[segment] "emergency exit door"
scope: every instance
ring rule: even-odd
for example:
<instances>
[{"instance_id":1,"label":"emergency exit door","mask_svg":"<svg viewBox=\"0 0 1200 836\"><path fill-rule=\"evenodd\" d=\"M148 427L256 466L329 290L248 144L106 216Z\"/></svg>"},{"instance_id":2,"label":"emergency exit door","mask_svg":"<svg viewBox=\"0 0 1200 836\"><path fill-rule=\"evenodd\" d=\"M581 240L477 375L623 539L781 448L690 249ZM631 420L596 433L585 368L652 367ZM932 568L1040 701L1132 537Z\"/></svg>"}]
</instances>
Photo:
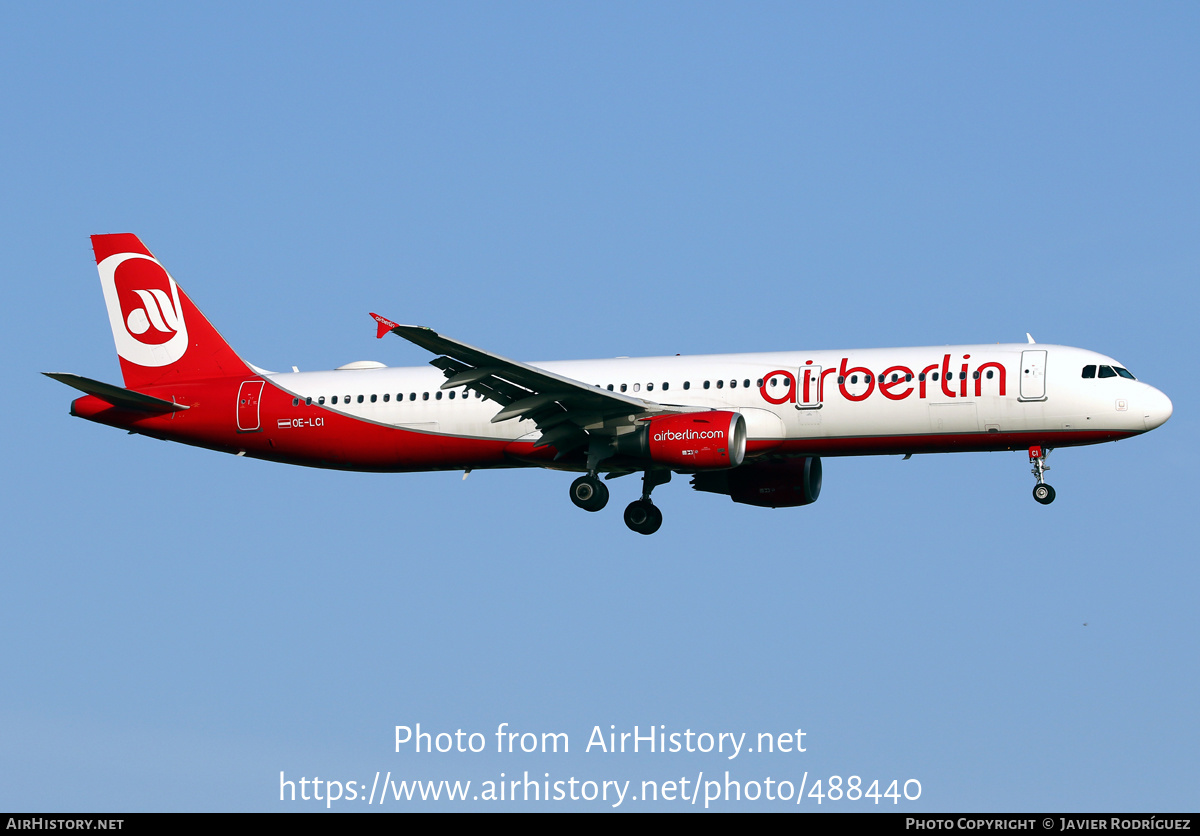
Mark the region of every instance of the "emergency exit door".
<instances>
[{"instance_id":1,"label":"emergency exit door","mask_svg":"<svg viewBox=\"0 0 1200 836\"><path fill-rule=\"evenodd\" d=\"M821 366L803 366L800 371L796 403L798 409L816 409L822 407L821 378Z\"/></svg>"}]
</instances>

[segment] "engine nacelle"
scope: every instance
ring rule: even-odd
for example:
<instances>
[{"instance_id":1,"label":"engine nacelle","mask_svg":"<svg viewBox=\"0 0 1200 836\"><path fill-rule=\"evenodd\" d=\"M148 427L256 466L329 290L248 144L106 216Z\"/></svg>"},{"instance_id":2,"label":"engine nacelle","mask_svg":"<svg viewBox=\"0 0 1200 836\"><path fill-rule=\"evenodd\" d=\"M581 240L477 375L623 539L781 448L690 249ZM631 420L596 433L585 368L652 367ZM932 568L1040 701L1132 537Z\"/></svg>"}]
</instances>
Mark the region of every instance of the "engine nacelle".
<instances>
[{"instance_id":1,"label":"engine nacelle","mask_svg":"<svg viewBox=\"0 0 1200 836\"><path fill-rule=\"evenodd\" d=\"M724 472L698 473L693 478L692 485L697 490L729 495L734 502L762 507L796 507L814 503L819 496L822 483L822 466L819 456L779 462L757 462Z\"/></svg>"},{"instance_id":2,"label":"engine nacelle","mask_svg":"<svg viewBox=\"0 0 1200 836\"><path fill-rule=\"evenodd\" d=\"M663 415L650 418L635 433L618 441L618 451L647 458L654 462L674 469L702 471L737 468L745 458L747 434L745 418L739 413L731 411L707 411L701 412Z\"/></svg>"}]
</instances>

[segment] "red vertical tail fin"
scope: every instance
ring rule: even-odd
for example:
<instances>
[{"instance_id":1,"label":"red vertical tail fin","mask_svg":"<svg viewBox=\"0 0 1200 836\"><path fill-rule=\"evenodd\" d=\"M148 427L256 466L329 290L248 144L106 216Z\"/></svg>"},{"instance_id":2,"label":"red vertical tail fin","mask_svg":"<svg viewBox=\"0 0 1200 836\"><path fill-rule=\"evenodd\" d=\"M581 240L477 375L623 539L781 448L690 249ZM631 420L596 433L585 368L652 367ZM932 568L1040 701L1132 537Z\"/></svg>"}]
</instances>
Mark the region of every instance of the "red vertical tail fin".
<instances>
[{"instance_id":1,"label":"red vertical tail fin","mask_svg":"<svg viewBox=\"0 0 1200 836\"><path fill-rule=\"evenodd\" d=\"M137 237L128 233L91 236L92 242L109 317L126 387L136 389L182 380L253 374L253 370L240 358Z\"/></svg>"}]
</instances>

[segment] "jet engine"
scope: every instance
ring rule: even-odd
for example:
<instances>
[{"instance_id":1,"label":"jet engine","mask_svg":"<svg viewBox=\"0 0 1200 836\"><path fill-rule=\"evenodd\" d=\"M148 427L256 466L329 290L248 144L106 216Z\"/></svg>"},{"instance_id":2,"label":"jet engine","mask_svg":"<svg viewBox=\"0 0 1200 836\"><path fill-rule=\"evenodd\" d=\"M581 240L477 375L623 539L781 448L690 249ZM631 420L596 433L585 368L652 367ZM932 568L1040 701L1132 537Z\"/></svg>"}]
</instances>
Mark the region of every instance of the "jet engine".
<instances>
[{"instance_id":1,"label":"jet engine","mask_svg":"<svg viewBox=\"0 0 1200 836\"><path fill-rule=\"evenodd\" d=\"M814 503L819 496L822 482L822 466L820 457L808 457L776 462L757 462L726 471L694 474L692 482L693 489L729 495L734 502L762 507L796 507Z\"/></svg>"},{"instance_id":2,"label":"jet engine","mask_svg":"<svg viewBox=\"0 0 1200 836\"><path fill-rule=\"evenodd\" d=\"M675 469L692 471L715 470L739 467L744 460L747 440L746 421L739 412L717 410L701 412L661 415L644 420L635 432L618 438L617 449L622 454L647 458L655 463Z\"/></svg>"}]
</instances>

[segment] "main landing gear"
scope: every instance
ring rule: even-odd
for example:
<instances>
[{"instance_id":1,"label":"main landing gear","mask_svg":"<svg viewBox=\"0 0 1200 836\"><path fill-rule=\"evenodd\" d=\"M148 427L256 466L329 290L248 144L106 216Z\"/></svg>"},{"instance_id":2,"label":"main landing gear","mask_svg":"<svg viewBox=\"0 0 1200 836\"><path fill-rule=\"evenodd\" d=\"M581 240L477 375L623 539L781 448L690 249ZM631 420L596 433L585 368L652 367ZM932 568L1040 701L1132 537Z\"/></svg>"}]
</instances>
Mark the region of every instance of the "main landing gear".
<instances>
[{"instance_id":1,"label":"main landing gear","mask_svg":"<svg viewBox=\"0 0 1200 836\"><path fill-rule=\"evenodd\" d=\"M648 535L655 533L661 526L663 519L661 511L647 498L636 500L628 505L624 513L624 521L628 528L637 533Z\"/></svg>"},{"instance_id":2,"label":"main landing gear","mask_svg":"<svg viewBox=\"0 0 1200 836\"><path fill-rule=\"evenodd\" d=\"M1036 445L1029 448L1029 458L1033 468L1031 472L1038 479L1033 491L1033 498L1041 504L1047 505L1053 502L1055 498L1054 488L1044 482L1044 472L1050 469L1045 463L1050 450L1048 448L1044 449L1040 446Z\"/></svg>"},{"instance_id":3,"label":"main landing gear","mask_svg":"<svg viewBox=\"0 0 1200 836\"><path fill-rule=\"evenodd\" d=\"M589 474L576 479L571 486L570 493L572 502L578 507L589 512L597 512L605 507L609 498L609 489L595 475Z\"/></svg>"},{"instance_id":4,"label":"main landing gear","mask_svg":"<svg viewBox=\"0 0 1200 836\"><path fill-rule=\"evenodd\" d=\"M649 470L644 471L642 497L629 504L624 513L625 524L633 531L645 535L653 534L661 527L663 520L662 512L651 502L650 495L654 487L669 482L672 474L669 470Z\"/></svg>"},{"instance_id":5,"label":"main landing gear","mask_svg":"<svg viewBox=\"0 0 1200 836\"><path fill-rule=\"evenodd\" d=\"M661 526L663 521L662 512L651 502L650 495L654 487L670 481L672 473L668 470L646 470L643 476L643 488L641 498L629 504L624 513L625 524L633 531L645 535L654 534ZM609 498L609 491L606 485L592 473L578 478L571 484L570 493L572 502L578 507L591 512L599 511L605 507Z\"/></svg>"}]
</instances>

